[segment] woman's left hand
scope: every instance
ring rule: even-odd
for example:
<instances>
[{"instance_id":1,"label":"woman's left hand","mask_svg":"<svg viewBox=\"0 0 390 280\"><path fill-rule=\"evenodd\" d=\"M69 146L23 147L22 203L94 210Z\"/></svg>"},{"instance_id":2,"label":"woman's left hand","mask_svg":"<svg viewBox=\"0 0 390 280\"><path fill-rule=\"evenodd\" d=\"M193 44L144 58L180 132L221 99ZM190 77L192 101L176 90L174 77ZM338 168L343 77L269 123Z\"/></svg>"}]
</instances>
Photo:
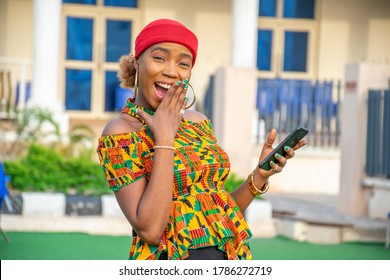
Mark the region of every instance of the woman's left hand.
<instances>
[{"instance_id":1,"label":"woman's left hand","mask_svg":"<svg viewBox=\"0 0 390 280\"><path fill-rule=\"evenodd\" d=\"M301 140L293 147L285 148L286 156L279 155L279 158L275 158L274 163L275 164L271 164L272 168L269 171L258 168L260 172L260 176L263 178L267 178L277 173L280 173L286 165L288 160L294 157L295 151L307 144L305 140ZM276 138L277 134L276 129L272 129L268 136L265 144L264 145L259 158L259 163L270 153L273 151L273 144Z\"/></svg>"}]
</instances>

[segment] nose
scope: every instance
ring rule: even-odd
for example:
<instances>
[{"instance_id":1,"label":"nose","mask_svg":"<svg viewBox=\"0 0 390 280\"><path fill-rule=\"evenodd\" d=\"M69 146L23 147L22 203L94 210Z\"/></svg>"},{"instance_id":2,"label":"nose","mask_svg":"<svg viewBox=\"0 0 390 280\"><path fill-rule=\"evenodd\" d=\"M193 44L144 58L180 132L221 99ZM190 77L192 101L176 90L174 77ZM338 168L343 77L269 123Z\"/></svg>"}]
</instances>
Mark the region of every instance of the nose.
<instances>
[{"instance_id":1,"label":"nose","mask_svg":"<svg viewBox=\"0 0 390 280\"><path fill-rule=\"evenodd\" d=\"M177 65L173 61L171 62L166 63L163 71L163 75L164 75L170 78L177 78L179 76L178 73Z\"/></svg>"}]
</instances>

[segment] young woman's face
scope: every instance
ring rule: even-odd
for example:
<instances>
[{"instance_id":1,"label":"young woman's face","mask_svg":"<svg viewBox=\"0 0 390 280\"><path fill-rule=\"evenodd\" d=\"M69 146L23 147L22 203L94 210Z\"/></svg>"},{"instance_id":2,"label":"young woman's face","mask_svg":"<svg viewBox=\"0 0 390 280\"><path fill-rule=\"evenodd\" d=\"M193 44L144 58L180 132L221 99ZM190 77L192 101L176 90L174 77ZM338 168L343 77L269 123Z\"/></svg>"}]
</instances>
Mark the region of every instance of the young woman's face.
<instances>
[{"instance_id":1,"label":"young woman's face","mask_svg":"<svg viewBox=\"0 0 390 280\"><path fill-rule=\"evenodd\" d=\"M156 110L170 86L179 80L190 79L192 66L192 54L187 48L182 45L174 43L159 43L148 48L140 57L138 61L138 82L139 84L136 103L149 109Z\"/></svg>"}]
</instances>

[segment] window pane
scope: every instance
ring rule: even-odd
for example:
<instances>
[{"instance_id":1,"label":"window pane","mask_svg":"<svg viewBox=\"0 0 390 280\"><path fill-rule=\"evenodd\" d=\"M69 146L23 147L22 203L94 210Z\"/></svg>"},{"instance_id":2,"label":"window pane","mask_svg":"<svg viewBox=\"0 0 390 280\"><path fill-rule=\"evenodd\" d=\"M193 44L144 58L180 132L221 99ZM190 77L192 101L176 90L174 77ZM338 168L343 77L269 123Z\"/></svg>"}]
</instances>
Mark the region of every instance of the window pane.
<instances>
[{"instance_id":1,"label":"window pane","mask_svg":"<svg viewBox=\"0 0 390 280\"><path fill-rule=\"evenodd\" d=\"M294 32L286 31L285 34L284 58L284 62L283 71L289 71L306 72L307 68L307 56L308 32Z\"/></svg>"},{"instance_id":2,"label":"window pane","mask_svg":"<svg viewBox=\"0 0 390 280\"><path fill-rule=\"evenodd\" d=\"M114 111L115 109L115 101L116 89L119 84L116 71L106 71L105 74L105 111Z\"/></svg>"},{"instance_id":3,"label":"window pane","mask_svg":"<svg viewBox=\"0 0 390 280\"><path fill-rule=\"evenodd\" d=\"M104 5L107 6L127 7L132 7L136 8L137 6L137 0L104 0Z\"/></svg>"},{"instance_id":4,"label":"window pane","mask_svg":"<svg viewBox=\"0 0 390 280\"><path fill-rule=\"evenodd\" d=\"M117 62L121 55L127 54L130 52L131 30L131 21L123 21L107 20L106 25L106 45L107 43L106 52L106 62Z\"/></svg>"},{"instance_id":5,"label":"window pane","mask_svg":"<svg viewBox=\"0 0 390 280\"><path fill-rule=\"evenodd\" d=\"M66 69L66 92L65 102L66 110L80 110L89 111L91 107L91 93L92 71L90 70Z\"/></svg>"},{"instance_id":6,"label":"window pane","mask_svg":"<svg viewBox=\"0 0 390 280\"><path fill-rule=\"evenodd\" d=\"M75 60L92 61L93 30L93 20L91 19L68 17L67 20L67 42L66 59Z\"/></svg>"},{"instance_id":7,"label":"window pane","mask_svg":"<svg viewBox=\"0 0 390 280\"><path fill-rule=\"evenodd\" d=\"M126 104L127 99L133 97L133 89L127 89L120 87L119 82L116 71L106 71L105 76L105 111L109 112L116 111L120 111Z\"/></svg>"},{"instance_id":8,"label":"window pane","mask_svg":"<svg viewBox=\"0 0 390 280\"><path fill-rule=\"evenodd\" d=\"M286 18L301 18L314 19L315 4L315 0L285 0L284 3L284 9L283 16Z\"/></svg>"},{"instance_id":9,"label":"window pane","mask_svg":"<svg viewBox=\"0 0 390 280\"><path fill-rule=\"evenodd\" d=\"M83 4L92 5L96 5L96 0L63 0L63 3L68 3Z\"/></svg>"},{"instance_id":10,"label":"window pane","mask_svg":"<svg viewBox=\"0 0 390 280\"><path fill-rule=\"evenodd\" d=\"M259 16L270 17L275 17L276 15L276 0L260 0L259 7Z\"/></svg>"},{"instance_id":11,"label":"window pane","mask_svg":"<svg viewBox=\"0 0 390 280\"><path fill-rule=\"evenodd\" d=\"M272 40L273 34L271 30L258 30L258 40L257 61L257 67L259 70L263 70L267 71L271 70L271 66L272 46Z\"/></svg>"}]
</instances>

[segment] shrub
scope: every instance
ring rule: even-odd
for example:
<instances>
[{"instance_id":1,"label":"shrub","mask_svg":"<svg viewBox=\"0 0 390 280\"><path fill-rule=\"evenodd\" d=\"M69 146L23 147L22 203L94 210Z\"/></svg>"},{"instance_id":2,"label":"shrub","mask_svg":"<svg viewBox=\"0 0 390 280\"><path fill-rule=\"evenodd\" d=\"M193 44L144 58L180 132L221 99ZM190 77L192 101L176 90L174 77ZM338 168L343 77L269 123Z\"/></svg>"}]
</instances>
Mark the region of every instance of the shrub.
<instances>
[{"instance_id":1,"label":"shrub","mask_svg":"<svg viewBox=\"0 0 390 280\"><path fill-rule=\"evenodd\" d=\"M11 176L11 186L14 190L21 191L48 191L77 194L85 194L100 195L108 192L107 182L99 164L93 162L88 158L77 157L79 158L64 159L54 148L50 148L34 144L29 146L26 156L14 161L5 161L4 165L6 173Z\"/></svg>"},{"instance_id":2,"label":"shrub","mask_svg":"<svg viewBox=\"0 0 390 280\"><path fill-rule=\"evenodd\" d=\"M225 182L224 186L226 191L230 193L240 186L245 182L245 179L240 178L234 173L230 173L230 174ZM262 200L265 198L262 196L257 196L256 199L260 199Z\"/></svg>"},{"instance_id":3,"label":"shrub","mask_svg":"<svg viewBox=\"0 0 390 280\"><path fill-rule=\"evenodd\" d=\"M226 181L225 182L224 186L227 192L231 193L232 192L242 184L243 184L245 180L241 178L240 178L234 173L230 173Z\"/></svg>"}]
</instances>

